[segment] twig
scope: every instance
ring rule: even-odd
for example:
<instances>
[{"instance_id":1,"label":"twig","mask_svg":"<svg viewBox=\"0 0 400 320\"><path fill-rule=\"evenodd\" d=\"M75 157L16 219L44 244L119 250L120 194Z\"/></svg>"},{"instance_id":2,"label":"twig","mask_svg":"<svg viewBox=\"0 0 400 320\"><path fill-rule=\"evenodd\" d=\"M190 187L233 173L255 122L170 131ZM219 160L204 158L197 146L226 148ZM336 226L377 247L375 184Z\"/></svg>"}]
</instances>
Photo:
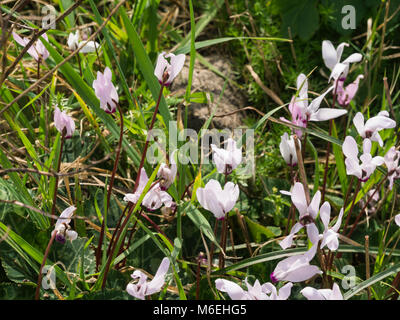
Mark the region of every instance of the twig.
<instances>
[{"instance_id":1,"label":"twig","mask_svg":"<svg viewBox=\"0 0 400 320\"><path fill-rule=\"evenodd\" d=\"M284 105L283 101L276 95L276 93L264 85L263 83L257 74L253 69L251 65L246 65L246 67L249 71L252 76L256 82L267 95L275 102L279 105Z\"/></svg>"}]
</instances>

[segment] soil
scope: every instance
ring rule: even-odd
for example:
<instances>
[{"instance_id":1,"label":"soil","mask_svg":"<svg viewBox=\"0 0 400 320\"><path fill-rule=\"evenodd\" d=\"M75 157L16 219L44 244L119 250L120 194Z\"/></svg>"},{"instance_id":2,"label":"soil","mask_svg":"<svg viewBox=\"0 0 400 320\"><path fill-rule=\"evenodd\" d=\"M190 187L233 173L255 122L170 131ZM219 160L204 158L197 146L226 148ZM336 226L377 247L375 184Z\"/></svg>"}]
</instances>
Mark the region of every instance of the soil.
<instances>
[{"instance_id":1,"label":"soil","mask_svg":"<svg viewBox=\"0 0 400 320\"><path fill-rule=\"evenodd\" d=\"M210 116L213 109L217 106L215 116L224 115L228 115L223 117L215 117L210 125L210 129L214 127L218 129L228 128L231 129L237 128L243 125L243 121L244 114L241 112L231 113L246 106L247 102L246 98L243 94L235 85L227 84L223 94L219 100L219 97L224 86L225 79L218 75L196 60L194 69L192 87L192 93L197 92L202 92L209 93L212 97L213 102L206 104L193 103L189 106L188 127L198 131ZM212 55L205 58L217 69L228 77L233 77L233 68L229 60L219 55ZM190 59L186 59L185 64L181 72L174 81L172 90L184 94L186 89L189 70L189 65Z\"/></svg>"}]
</instances>

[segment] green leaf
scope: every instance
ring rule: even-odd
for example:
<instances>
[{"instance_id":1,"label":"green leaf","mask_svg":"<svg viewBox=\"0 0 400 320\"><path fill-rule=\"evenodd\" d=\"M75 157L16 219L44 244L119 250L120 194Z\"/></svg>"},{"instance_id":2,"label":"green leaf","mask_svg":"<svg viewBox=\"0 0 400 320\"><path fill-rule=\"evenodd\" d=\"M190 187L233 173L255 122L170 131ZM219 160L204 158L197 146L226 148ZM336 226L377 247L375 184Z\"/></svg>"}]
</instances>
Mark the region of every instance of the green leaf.
<instances>
[{"instance_id":1,"label":"green leaf","mask_svg":"<svg viewBox=\"0 0 400 320\"><path fill-rule=\"evenodd\" d=\"M258 243L263 241L262 236L264 236L268 239L270 238L274 238L281 235L281 229L278 227L267 226L267 227L261 225L253 221L245 215L245 220L254 241Z\"/></svg>"},{"instance_id":2,"label":"green leaf","mask_svg":"<svg viewBox=\"0 0 400 320\"><path fill-rule=\"evenodd\" d=\"M198 209L194 207L193 203L188 203L184 210L186 214L192 221L200 231L204 234L217 246L221 249L221 248L208 221Z\"/></svg>"},{"instance_id":3,"label":"green leaf","mask_svg":"<svg viewBox=\"0 0 400 320\"><path fill-rule=\"evenodd\" d=\"M352 288L344 294L344 299L347 300L354 296L354 295L372 285L380 281L381 281L391 275L400 272L400 263L398 263L393 266L379 273L374 275L370 278L366 280Z\"/></svg>"},{"instance_id":4,"label":"green leaf","mask_svg":"<svg viewBox=\"0 0 400 320\"><path fill-rule=\"evenodd\" d=\"M31 300L34 298L35 292L35 286L31 284L27 284L7 283L1 283L0 286L0 295L1 299L14 300Z\"/></svg>"},{"instance_id":5,"label":"green leaf","mask_svg":"<svg viewBox=\"0 0 400 320\"><path fill-rule=\"evenodd\" d=\"M287 36L289 26L293 37L297 35L303 40L309 40L319 26L319 12L317 8L318 0L304 0L300 1L296 0L287 0L283 1L279 0L275 2L278 7L282 17L282 33Z\"/></svg>"}]
</instances>

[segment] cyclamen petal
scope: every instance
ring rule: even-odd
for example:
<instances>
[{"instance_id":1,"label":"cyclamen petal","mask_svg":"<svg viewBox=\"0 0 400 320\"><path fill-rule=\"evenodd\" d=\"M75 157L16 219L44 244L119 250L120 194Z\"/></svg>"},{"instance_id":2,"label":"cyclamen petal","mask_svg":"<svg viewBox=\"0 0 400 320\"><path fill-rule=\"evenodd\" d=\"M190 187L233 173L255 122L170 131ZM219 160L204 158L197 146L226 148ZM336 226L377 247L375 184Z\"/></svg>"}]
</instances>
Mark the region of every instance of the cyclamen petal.
<instances>
[{"instance_id":1,"label":"cyclamen petal","mask_svg":"<svg viewBox=\"0 0 400 320\"><path fill-rule=\"evenodd\" d=\"M317 290L317 289L311 287L307 287L301 290L300 293L308 299L306 300L343 300L343 297L340 291L339 287L335 282L332 289L321 289Z\"/></svg>"},{"instance_id":2,"label":"cyclamen petal","mask_svg":"<svg viewBox=\"0 0 400 320\"><path fill-rule=\"evenodd\" d=\"M211 179L205 186L204 188L198 188L196 192L197 199L203 208L207 210L212 212L217 219L224 219L226 214L234 207L239 196L239 187L231 182L228 182L224 187L224 189L222 189L220 184L217 180Z\"/></svg>"},{"instance_id":3,"label":"cyclamen petal","mask_svg":"<svg viewBox=\"0 0 400 320\"><path fill-rule=\"evenodd\" d=\"M113 84L111 80L112 74L110 69L107 66L104 71L104 74L99 71L97 73L97 79L93 81L92 85L95 91L97 97L100 101L100 107L109 114L115 112L117 106L116 103L118 103L119 99L116 89Z\"/></svg>"},{"instance_id":4,"label":"cyclamen petal","mask_svg":"<svg viewBox=\"0 0 400 320\"><path fill-rule=\"evenodd\" d=\"M369 119L364 123L364 117L362 113L358 112L353 119L353 123L355 126L358 132L362 138L369 138L373 141L377 141L382 148L383 142L379 134L380 130L393 128L396 126L396 122L389 118L389 114L385 111L382 111L376 116Z\"/></svg>"},{"instance_id":5,"label":"cyclamen petal","mask_svg":"<svg viewBox=\"0 0 400 320\"><path fill-rule=\"evenodd\" d=\"M158 79L160 83L165 86L169 86L182 69L185 61L185 54L174 55L173 53L165 54L165 51L159 54L156 65L154 73ZM166 58L170 58L170 63L168 62Z\"/></svg>"},{"instance_id":6,"label":"cyclamen petal","mask_svg":"<svg viewBox=\"0 0 400 320\"><path fill-rule=\"evenodd\" d=\"M297 165L297 155L293 136L289 136L286 132L281 136L280 150L281 154L285 161L289 166L293 166Z\"/></svg>"},{"instance_id":7,"label":"cyclamen petal","mask_svg":"<svg viewBox=\"0 0 400 320\"><path fill-rule=\"evenodd\" d=\"M76 50L78 48L80 35L79 32L79 30L75 30L77 31L74 33L71 32L68 37L67 44L70 50Z\"/></svg>"},{"instance_id":8,"label":"cyclamen petal","mask_svg":"<svg viewBox=\"0 0 400 320\"><path fill-rule=\"evenodd\" d=\"M223 279L218 279L214 281L216 282L215 283L217 290L224 292L226 292L232 300L249 300L249 298L244 289L243 289L237 284L231 281Z\"/></svg>"},{"instance_id":9,"label":"cyclamen petal","mask_svg":"<svg viewBox=\"0 0 400 320\"><path fill-rule=\"evenodd\" d=\"M358 91L359 83L360 79L363 79L364 77L363 75L359 75L354 82L348 85L344 89L343 86L344 80L339 79L338 81L337 94L337 98L340 105L345 106L349 105L351 101L354 97L357 91Z\"/></svg>"},{"instance_id":10,"label":"cyclamen petal","mask_svg":"<svg viewBox=\"0 0 400 320\"><path fill-rule=\"evenodd\" d=\"M41 59L45 60L49 57L49 53L39 38L32 46L30 46L27 52L33 58L37 61ZM13 31L12 34L15 41L22 46L25 47L30 41L29 39L20 37L17 33ZM48 38L46 34L43 34L42 36L47 42Z\"/></svg>"},{"instance_id":11,"label":"cyclamen petal","mask_svg":"<svg viewBox=\"0 0 400 320\"><path fill-rule=\"evenodd\" d=\"M368 139L364 139L363 144L363 150L364 154L360 155L360 159L358 159L358 147L356 142L354 138L350 136L347 136L342 146L342 151L346 157L345 161L347 174L356 176L359 180L363 182L367 181L372 174L375 170L377 166L383 164L384 160L381 156L372 157L370 153L371 149L371 141Z\"/></svg>"},{"instance_id":12,"label":"cyclamen petal","mask_svg":"<svg viewBox=\"0 0 400 320\"><path fill-rule=\"evenodd\" d=\"M396 224L400 227L400 214L397 214L394 219Z\"/></svg>"},{"instance_id":13,"label":"cyclamen petal","mask_svg":"<svg viewBox=\"0 0 400 320\"><path fill-rule=\"evenodd\" d=\"M134 271L131 277L135 279L139 278L139 280L136 284L130 283L127 285L126 290L129 294L139 299L144 300L146 295L151 295L160 291L163 286L165 282L165 277L168 271L170 263L169 259L166 256L162 261L153 279L149 282L147 282L147 276L142 272L138 270Z\"/></svg>"},{"instance_id":14,"label":"cyclamen petal","mask_svg":"<svg viewBox=\"0 0 400 320\"><path fill-rule=\"evenodd\" d=\"M72 241L76 239L78 235L75 231L71 230L69 224L71 222L71 218L77 208L73 206L69 206L71 207L66 208L60 215L56 222L53 232L53 236L54 234L56 235L55 240L63 244L65 243L66 239Z\"/></svg>"},{"instance_id":15,"label":"cyclamen petal","mask_svg":"<svg viewBox=\"0 0 400 320\"><path fill-rule=\"evenodd\" d=\"M61 112L61 111L56 105L54 115L54 123L56 128L61 134L65 134L65 138L71 138L75 129L75 124L72 118L67 115L65 111Z\"/></svg>"},{"instance_id":16,"label":"cyclamen petal","mask_svg":"<svg viewBox=\"0 0 400 320\"><path fill-rule=\"evenodd\" d=\"M282 281L299 282L307 280L317 274L322 274L322 271L316 266L308 264L312 260L316 253L317 245L313 245L306 253L294 256L289 257L279 262L271 275L271 280L274 282L278 281Z\"/></svg>"},{"instance_id":17,"label":"cyclamen petal","mask_svg":"<svg viewBox=\"0 0 400 320\"><path fill-rule=\"evenodd\" d=\"M325 64L331 72L329 80L330 82L332 78L336 81L340 78L346 78L349 71L349 67L350 63L358 62L362 60L362 55L358 53L354 53L344 60L345 61L340 62L343 50L345 46L350 46L346 43L342 43L335 49L332 43L328 40L324 40L322 43L322 53L323 59Z\"/></svg>"},{"instance_id":18,"label":"cyclamen petal","mask_svg":"<svg viewBox=\"0 0 400 320\"><path fill-rule=\"evenodd\" d=\"M242 152L240 148L237 148L236 143L233 139L229 138L226 142L226 149L222 148L218 148L215 144L211 144L211 148L213 152L213 159L216 165L218 172L224 174L229 174L241 163L242 159Z\"/></svg>"}]
</instances>

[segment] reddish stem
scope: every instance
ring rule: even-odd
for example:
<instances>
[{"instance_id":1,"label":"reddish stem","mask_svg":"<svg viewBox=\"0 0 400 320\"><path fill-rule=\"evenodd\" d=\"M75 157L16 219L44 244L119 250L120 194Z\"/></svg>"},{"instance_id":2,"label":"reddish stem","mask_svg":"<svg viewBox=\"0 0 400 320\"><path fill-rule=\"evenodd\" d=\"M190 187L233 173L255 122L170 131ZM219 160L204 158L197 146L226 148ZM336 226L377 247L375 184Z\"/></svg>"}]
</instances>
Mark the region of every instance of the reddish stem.
<instances>
[{"instance_id":1,"label":"reddish stem","mask_svg":"<svg viewBox=\"0 0 400 320\"><path fill-rule=\"evenodd\" d=\"M96 255L96 268L98 268L100 261L102 249L103 239L104 238L105 226L106 215L108 214L108 211L110 203L110 199L113 186L116 172L120 156L121 149L122 145L123 135L123 115L122 110L119 104L114 100L114 103L116 103L119 112L120 118L120 131L119 142L116 151L116 157L111 177L107 195L106 209L105 214L103 218L101 229Z\"/></svg>"},{"instance_id":2,"label":"reddish stem","mask_svg":"<svg viewBox=\"0 0 400 320\"><path fill-rule=\"evenodd\" d=\"M42 278L42 270L45 264L52 245L52 243L53 243L57 233L56 231L53 231L50 239L44 254L42 263L39 270L39 275L36 289L35 294L35 300L39 300L40 296L40 290Z\"/></svg>"}]
</instances>

